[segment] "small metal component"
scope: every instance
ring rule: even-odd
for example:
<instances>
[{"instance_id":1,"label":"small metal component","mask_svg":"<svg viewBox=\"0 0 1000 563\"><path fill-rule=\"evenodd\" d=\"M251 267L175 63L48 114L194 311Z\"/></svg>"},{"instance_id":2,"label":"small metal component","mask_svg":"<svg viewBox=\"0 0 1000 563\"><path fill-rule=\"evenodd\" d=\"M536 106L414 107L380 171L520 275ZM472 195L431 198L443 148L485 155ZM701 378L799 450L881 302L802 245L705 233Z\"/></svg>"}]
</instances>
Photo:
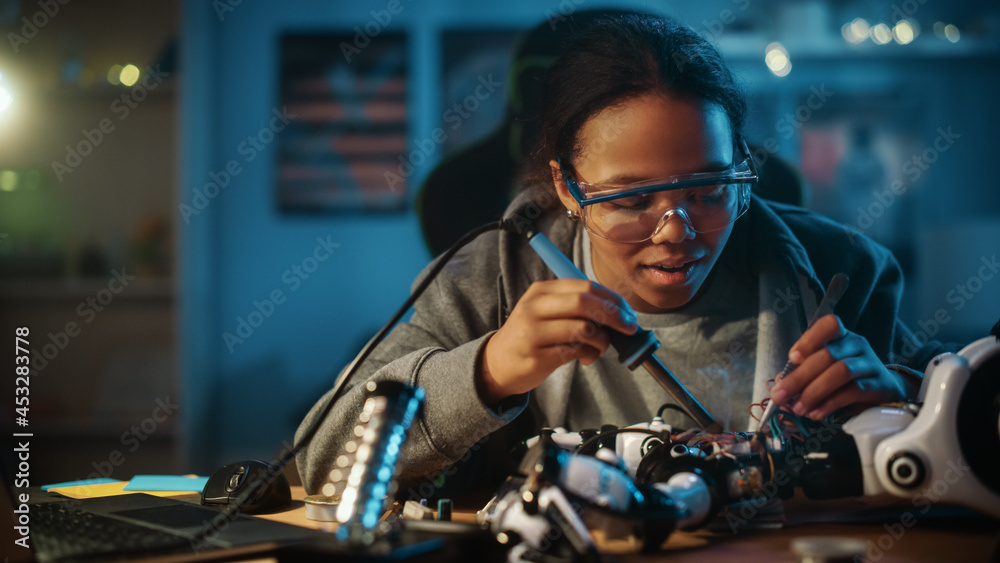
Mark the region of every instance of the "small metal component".
<instances>
[{"instance_id":1,"label":"small metal component","mask_svg":"<svg viewBox=\"0 0 1000 563\"><path fill-rule=\"evenodd\" d=\"M437 518L438 521L451 521L452 515L452 501L449 499L441 499L438 501Z\"/></svg>"},{"instance_id":2,"label":"small metal component","mask_svg":"<svg viewBox=\"0 0 1000 563\"><path fill-rule=\"evenodd\" d=\"M404 507L402 513L403 518L411 520L434 520L434 511L426 505L426 499L422 499L420 503L412 500L408 500L404 503Z\"/></svg>"}]
</instances>

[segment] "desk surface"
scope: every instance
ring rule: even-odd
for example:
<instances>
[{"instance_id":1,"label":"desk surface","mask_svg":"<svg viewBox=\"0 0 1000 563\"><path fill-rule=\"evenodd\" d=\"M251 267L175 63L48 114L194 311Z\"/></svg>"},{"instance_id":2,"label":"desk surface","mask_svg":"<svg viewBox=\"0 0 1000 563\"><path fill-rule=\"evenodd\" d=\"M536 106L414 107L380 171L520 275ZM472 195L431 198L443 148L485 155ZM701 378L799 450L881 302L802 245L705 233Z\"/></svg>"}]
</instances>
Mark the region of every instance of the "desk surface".
<instances>
[{"instance_id":1,"label":"desk surface","mask_svg":"<svg viewBox=\"0 0 1000 563\"><path fill-rule=\"evenodd\" d=\"M785 503L786 525L778 529L746 529L738 526L735 532L699 530L691 532L678 531L671 534L662 551L654 554L632 554L617 557L615 561L644 562L661 561L682 562L691 561L790 562L799 561L790 548L791 540L804 536L839 536L861 539L870 547L866 558L869 563L885 563L919 561L988 562L1000 555L998 548L1000 525L996 520L978 516L964 510L939 507L925 513L911 503L894 499L843 499L835 501L816 501L795 498ZM289 510L261 517L320 530L326 524L305 518L304 491L301 487L293 487L293 506ZM456 511L455 520L474 521L474 513L467 511Z\"/></svg>"}]
</instances>

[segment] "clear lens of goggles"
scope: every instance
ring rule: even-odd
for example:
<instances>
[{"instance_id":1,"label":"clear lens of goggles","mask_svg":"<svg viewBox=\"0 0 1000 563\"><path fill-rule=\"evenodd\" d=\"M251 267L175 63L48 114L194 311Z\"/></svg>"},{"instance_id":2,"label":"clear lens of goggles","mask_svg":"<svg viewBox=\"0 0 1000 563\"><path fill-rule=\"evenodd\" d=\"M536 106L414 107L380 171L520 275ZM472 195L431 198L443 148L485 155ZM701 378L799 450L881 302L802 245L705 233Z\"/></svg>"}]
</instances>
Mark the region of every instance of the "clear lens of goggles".
<instances>
[{"instance_id":1,"label":"clear lens of goggles","mask_svg":"<svg viewBox=\"0 0 1000 563\"><path fill-rule=\"evenodd\" d=\"M619 197L582 206L586 229L600 237L619 242L642 242L652 237L670 215L677 215L686 221L691 229L700 233L717 231L732 223L748 209L750 185L745 183L731 183L638 194L634 190L623 191ZM580 187L587 189L582 182Z\"/></svg>"},{"instance_id":2,"label":"clear lens of goggles","mask_svg":"<svg viewBox=\"0 0 1000 563\"><path fill-rule=\"evenodd\" d=\"M748 210L750 198L750 185L759 180L754 161L743 139L737 139L738 163L727 170L715 172L701 172L648 180L629 184L593 184L575 181L572 173L564 168L562 159L557 159L563 178L570 193L581 207L586 228L597 236L620 242L642 242L652 237L671 215L675 214L684 219L693 231L703 233L717 231L732 223Z\"/></svg>"}]
</instances>

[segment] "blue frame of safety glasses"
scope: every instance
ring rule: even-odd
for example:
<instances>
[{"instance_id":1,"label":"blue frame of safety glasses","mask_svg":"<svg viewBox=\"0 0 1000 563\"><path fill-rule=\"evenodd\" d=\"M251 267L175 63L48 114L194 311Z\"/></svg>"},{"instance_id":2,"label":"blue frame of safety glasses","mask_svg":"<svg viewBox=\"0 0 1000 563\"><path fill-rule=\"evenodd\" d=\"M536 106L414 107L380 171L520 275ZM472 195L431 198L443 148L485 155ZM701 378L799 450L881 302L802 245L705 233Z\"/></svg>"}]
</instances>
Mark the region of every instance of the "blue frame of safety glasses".
<instances>
[{"instance_id":1,"label":"blue frame of safety glasses","mask_svg":"<svg viewBox=\"0 0 1000 563\"><path fill-rule=\"evenodd\" d=\"M588 197L582 190L577 182L562 165L561 158L557 158L561 174L570 192L581 207L628 196L643 195L663 191L721 184L735 184L754 183L758 182L758 175L755 163L744 140L740 137L735 144L741 149L743 160L738 164L722 172L706 172L689 174L678 176L678 180L669 183L653 184L632 189L618 190L605 194Z\"/></svg>"}]
</instances>

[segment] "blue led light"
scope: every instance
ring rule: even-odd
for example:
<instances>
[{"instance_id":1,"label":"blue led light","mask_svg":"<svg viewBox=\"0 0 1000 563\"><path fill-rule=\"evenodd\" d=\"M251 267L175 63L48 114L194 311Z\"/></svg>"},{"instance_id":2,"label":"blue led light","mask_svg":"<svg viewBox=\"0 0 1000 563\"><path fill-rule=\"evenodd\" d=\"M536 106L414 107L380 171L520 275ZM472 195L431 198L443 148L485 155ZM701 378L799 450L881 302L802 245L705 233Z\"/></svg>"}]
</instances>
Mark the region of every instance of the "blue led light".
<instances>
[{"instance_id":1,"label":"blue led light","mask_svg":"<svg viewBox=\"0 0 1000 563\"><path fill-rule=\"evenodd\" d=\"M392 475L392 471L388 466L383 466L378 472L377 477L380 482L385 482L391 479Z\"/></svg>"}]
</instances>

